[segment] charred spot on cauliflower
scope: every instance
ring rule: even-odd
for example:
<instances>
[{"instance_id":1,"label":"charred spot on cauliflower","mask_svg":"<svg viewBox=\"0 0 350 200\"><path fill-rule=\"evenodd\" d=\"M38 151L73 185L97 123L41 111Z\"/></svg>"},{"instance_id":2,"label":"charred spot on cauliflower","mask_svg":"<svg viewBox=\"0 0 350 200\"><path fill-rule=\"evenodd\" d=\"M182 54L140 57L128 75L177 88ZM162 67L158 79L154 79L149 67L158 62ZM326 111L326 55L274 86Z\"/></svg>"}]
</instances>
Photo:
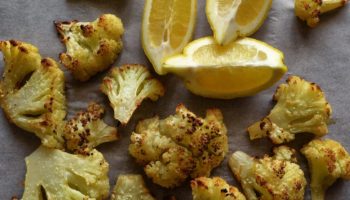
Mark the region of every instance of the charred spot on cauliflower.
<instances>
[{"instance_id":1,"label":"charred spot on cauliflower","mask_svg":"<svg viewBox=\"0 0 350 200\"><path fill-rule=\"evenodd\" d=\"M269 137L274 144L279 144L291 141L295 139L295 134L305 132L312 133L317 136L325 136L328 132L327 124L329 120L332 110L330 105L327 101L324 94L319 86L314 83L309 82L296 76L292 76L287 79L287 84L281 84L274 95L274 99L277 103L268 116L257 122L248 128L249 135L251 140L265 137Z\"/></svg>"},{"instance_id":2,"label":"charred spot on cauliflower","mask_svg":"<svg viewBox=\"0 0 350 200\"><path fill-rule=\"evenodd\" d=\"M349 154L341 144L333 140L329 139L323 140L315 139L303 147L301 151L307 159L311 170L311 182L312 200L323 200L327 189L329 187L339 178L350 180L350 158Z\"/></svg>"},{"instance_id":3,"label":"charred spot on cauliflower","mask_svg":"<svg viewBox=\"0 0 350 200\"><path fill-rule=\"evenodd\" d=\"M96 103L92 103L88 106L87 111L82 112L78 112L73 119L69 120L66 124L64 131L64 138L66 142L66 148L70 151L81 154L89 154L94 148L100 144L113 141L118 139L117 130L116 128L109 126L101 119L104 112L103 107Z\"/></svg>"},{"instance_id":4,"label":"charred spot on cauliflower","mask_svg":"<svg viewBox=\"0 0 350 200\"><path fill-rule=\"evenodd\" d=\"M109 166L101 153L94 149L89 156L77 155L69 154L57 149L52 149L41 146L36 151L26 158L27 173L26 174L24 193L22 199L38 200L47 199L63 200L70 199L92 199L101 200L108 197L109 189L109 183L108 174Z\"/></svg>"},{"instance_id":5,"label":"charred spot on cauliflower","mask_svg":"<svg viewBox=\"0 0 350 200\"><path fill-rule=\"evenodd\" d=\"M62 43L66 45L67 51L66 53L61 53L59 57L64 66L72 72L75 78L81 81L86 81L97 73L105 70L112 65L121 51L123 46L121 37L124 32L122 21L117 17L111 14L104 14L93 22L80 22L76 21L66 22L55 22L56 28L61 38Z\"/></svg>"},{"instance_id":6,"label":"charred spot on cauliflower","mask_svg":"<svg viewBox=\"0 0 350 200\"><path fill-rule=\"evenodd\" d=\"M229 185L226 181L219 177L208 178L204 177L200 177L191 181L191 184L193 200L244 200L246 199L244 195L235 187Z\"/></svg>"},{"instance_id":7,"label":"charred spot on cauliflower","mask_svg":"<svg viewBox=\"0 0 350 200\"><path fill-rule=\"evenodd\" d=\"M30 44L18 41L10 40L12 41L0 41L0 49L3 54L5 66L3 77L0 83L0 104L4 111L8 119L16 125L25 130L36 134L40 138L43 145L54 148L62 148L63 141L61 133L66 113L66 102L64 94L64 75L57 65L55 61L49 58L42 59L37 48Z\"/></svg>"},{"instance_id":8,"label":"charred spot on cauliflower","mask_svg":"<svg viewBox=\"0 0 350 200\"><path fill-rule=\"evenodd\" d=\"M247 199L254 200L262 199L269 200L283 200L287 199L292 200L299 200L304 198L306 182L303 171L300 168L296 163L291 162L295 156L286 156L286 161L280 155L293 155L294 152L287 153L288 149L284 147L273 150L276 156L270 157L266 155L260 159L254 158L243 152L238 151L233 154L232 155L229 160L229 165L237 180L240 181Z\"/></svg>"},{"instance_id":9,"label":"charred spot on cauliflower","mask_svg":"<svg viewBox=\"0 0 350 200\"><path fill-rule=\"evenodd\" d=\"M321 14L335 9L344 6L347 1L348 0L295 0L295 12L296 16L300 18L301 20L306 21L308 26L313 27L314 27L319 23Z\"/></svg>"},{"instance_id":10,"label":"charred spot on cauliflower","mask_svg":"<svg viewBox=\"0 0 350 200\"><path fill-rule=\"evenodd\" d=\"M101 87L102 92L108 96L111 105L114 110L114 118L118 120L123 124L127 124L133 113L142 102L146 98L156 101L159 97L164 95L164 88L160 82L152 77L150 73L145 66L139 65L125 65L118 68L113 68L108 76L104 78Z\"/></svg>"},{"instance_id":11,"label":"charred spot on cauliflower","mask_svg":"<svg viewBox=\"0 0 350 200\"><path fill-rule=\"evenodd\" d=\"M218 166L222 161L228 150L227 130L223 122L223 117L220 111L216 109L208 110L205 119L198 117L193 113L186 109L184 105L179 105L176 109L176 114L161 120L157 117L141 121L137 126L136 130L131 136L131 143L129 147L129 151L132 156L136 158L137 162L143 165L146 173L155 183L167 188L178 186L189 177L209 176L212 169Z\"/></svg>"},{"instance_id":12,"label":"charred spot on cauliflower","mask_svg":"<svg viewBox=\"0 0 350 200\"><path fill-rule=\"evenodd\" d=\"M141 175L129 174L125 175L119 175L119 176L112 194L111 196L111 200L154 200L156 199L152 196L147 188Z\"/></svg>"}]
</instances>

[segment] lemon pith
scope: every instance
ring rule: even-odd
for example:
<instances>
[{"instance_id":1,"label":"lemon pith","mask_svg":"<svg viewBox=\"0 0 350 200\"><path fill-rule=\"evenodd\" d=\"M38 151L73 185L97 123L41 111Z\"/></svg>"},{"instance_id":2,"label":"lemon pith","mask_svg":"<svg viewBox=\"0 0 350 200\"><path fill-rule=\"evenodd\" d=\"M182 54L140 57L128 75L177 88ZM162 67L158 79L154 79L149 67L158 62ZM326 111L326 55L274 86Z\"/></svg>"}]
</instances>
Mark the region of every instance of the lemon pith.
<instances>
[{"instance_id":1,"label":"lemon pith","mask_svg":"<svg viewBox=\"0 0 350 200\"><path fill-rule=\"evenodd\" d=\"M229 99L246 96L250 96L271 86L281 78L287 69L283 62L283 53L263 42L249 38L245 38L232 42L225 46L218 45L212 37L206 37L194 41L188 44L185 48L183 54L179 54L171 57L165 60L164 69L169 72L179 75L184 81L187 88L192 92L198 95L212 98Z\"/></svg>"}]
</instances>

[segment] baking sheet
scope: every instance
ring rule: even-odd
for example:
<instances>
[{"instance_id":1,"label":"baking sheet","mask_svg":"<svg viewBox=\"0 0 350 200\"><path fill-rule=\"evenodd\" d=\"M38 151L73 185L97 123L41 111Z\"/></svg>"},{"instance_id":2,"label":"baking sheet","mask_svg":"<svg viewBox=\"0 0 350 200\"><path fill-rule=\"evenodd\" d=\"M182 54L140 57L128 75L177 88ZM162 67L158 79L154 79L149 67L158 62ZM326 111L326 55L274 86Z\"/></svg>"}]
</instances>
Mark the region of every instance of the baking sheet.
<instances>
[{"instance_id":1,"label":"baking sheet","mask_svg":"<svg viewBox=\"0 0 350 200\"><path fill-rule=\"evenodd\" d=\"M285 62L289 68L289 74L294 74L302 76L311 81L317 82L325 92L334 110L333 118L334 124L330 125L330 133L327 137L340 141L350 152L350 125L349 121L350 97L350 5L322 17L321 22L317 28L311 29L294 17L294 0L274 0L272 8L267 19L262 27L253 37L264 41L282 50L285 54ZM53 25L53 20L70 20L91 21L104 13L113 13L120 17L124 24L126 32L123 38L125 47L115 65L130 63L140 63L151 67L144 54L140 42L140 29L143 5L143 0L33 0L29 1L21 0L0 0L0 40L16 39L31 43L39 47L41 54L58 60L58 54L64 51L64 46L60 43ZM191 110L199 115L204 116L206 108L219 107L223 112L228 130L230 152L241 150L254 155L261 155L271 152L271 143L267 140L249 141L245 130L247 126L266 115L273 106L271 101L276 85L256 96L226 101L207 99L193 95L186 90L179 79L172 75L159 77L167 89L166 95L156 102L145 101L137 111L128 125L119 129L122 138L118 141L100 146L98 149L103 152L110 165L110 183L114 185L116 177L121 173L143 173L142 167L138 166L128 153L129 137L137 122L141 119L152 117L157 114L162 118L174 113L177 104L183 103ZM0 111L0 199L9 199L15 195L19 197L22 195L25 170L24 158L38 147L39 141L34 135L26 133L8 122ZM107 98L99 91L99 85L105 73L101 73L86 83L81 83L74 80L66 70L66 86L69 115L70 117L77 111L85 108L90 101L94 101L104 104L107 110L105 119L110 124L118 125L112 117L112 111L108 104ZM155 196L159 199L172 195L184 200L192 199L188 181L179 188L167 190L153 184L146 178L147 185ZM205 0L198 0L198 21L196 29L195 38L212 35L204 13ZM350 195L350 182L337 181L327 193L327 199L346 200ZM212 176L221 176L231 184L238 186L228 168L226 159L221 166L212 171ZM299 148L313 137L307 134L300 134L295 141L290 144L294 147ZM302 167L307 177L309 176L305 159L300 157ZM310 192L309 187L306 192L306 199L310 199ZM0 65L3 70L3 61ZM286 75L281 82L285 80Z\"/></svg>"}]
</instances>

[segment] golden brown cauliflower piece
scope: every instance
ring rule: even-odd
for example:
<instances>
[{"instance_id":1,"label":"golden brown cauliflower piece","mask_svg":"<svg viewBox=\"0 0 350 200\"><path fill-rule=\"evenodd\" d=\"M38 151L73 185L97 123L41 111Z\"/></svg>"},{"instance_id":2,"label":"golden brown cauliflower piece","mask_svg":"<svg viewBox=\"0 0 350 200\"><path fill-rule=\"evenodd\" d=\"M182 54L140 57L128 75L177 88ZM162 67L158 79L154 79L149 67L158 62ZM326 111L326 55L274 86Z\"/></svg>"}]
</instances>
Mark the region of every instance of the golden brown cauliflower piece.
<instances>
[{"instance_id":1,"label":"golden brown cauliflower piece","mask_svg":"<svg viewBox=\"0 0 350 200\"><path fill-rule=\"evenodd\" d=\"M281 147L273 151L276 153L274 157L270 157L266 155L260 159L254 158L243 152L238 151L233 154L229 160L229 165L237 180L240 181L247 199L252 200L264 199L265 200L300 200L304 199L304 195L306 183L306 180L303 172L298 165L292 162L289 159L295 160L294 152L286 153L288 147ZM284 160L283 157L288 158L288 160ZM293 155L291 156L279 156L284 155Z\"/></svg>"},{"instance_id":2,"label":"golden brown cauliflower piece","mask_svg":"<svg viewBox=\"0 0 350 200\"><path fill-rule=\"evenodd\" d=\"M86 81L97 73L105 70L112 65L121 51L123 46L121 37L124 32L122 21L117 17L111 14L104 14L93 22L80 22L76 21L66 22L55 22L56 28L61 38L62 43L66 45L67 51L68 52L60 54L60 59L64 66L72 72L75 78L81 81Z\"/></svg>"},{"instance_id":3,"label":"golden brown cauliflower piece","mask_svg":"<svg viewBox=\"0 0 350 200\"><path fill-rule=\"evenodd\" d=\"M161 120L157 117L141 121L137 126L136 130L131 136L131 143L129 147L129 151L132 156L136 158L137 162L143 165L146 173L155 183L168 188L178 186L190 176L193 178L201 176L209 176L212 169L216 167L220 164L228 150L227 130L223 122L223 117L220 111L216 109L208 110L205 119L198 117L193 113L186 109L184 105L179 105L176 109L176 114Z\"/></svg>"},{"instance_id":4,"label":"golden brown cauliflower piece","mask_svg":"<svg viewBox=\"0 0 350 200\"><path fill-rule=\"evenodd\" d=\"M154 200L156 199L152 196L147 188L141 175L129 174L125 175L119 175L118 179L112 194L111 196L111 200Z\"/></svg>"},{"instance_id":5,"label":"golden brown cauliflower piece","mask_svg":"<svg viewBox=\"0 0 350 200\"><path fill-rule=\"evenodd\" d=\"M64 133L64 138L66 142L66 148L70 151L81 154L89 154L94 148L100 144L113 141L118 139L117 129L113 127L109 126L101 119L104 112L103 107L96 103L92 103L88 106L87 111L77 113L74 118L68 121L65 126Z\"/></svg>"},{"instance_id":6,"label":"golden brown cauliflower piece","mask_svg":"<svg viewBox=\"0 0 350 200\"><path fill-rule=\"evenodd\" d=\"M314 27L319 23L320 19L320 15L324 13L335 9L343 6L346 4L347 0L295 0L295 12L296 16L300 18L301 20L306 21L308 26L313 27Z\"/></svg>"},{"instance_id":7,"label":"golden brown cauliflower piece","mask_svg":"<svg viewBox=\"0 0 350 200\"><path fill-rule=\"evenodd\" d=\"M191 184L193 200L246 200L245 196L235 187L231 186L223 179L219 177L208 178L204 177L200 177L191 181Z\"/></svg>"},{"instance_id":8,"label":"golden brown cauliflower piece","mask_svg":"<svg viewBox=\"0 0 350 200\"><path fill-rule=\"evenodd\" d=\"M307 159L311 170L311 182L312 200L323 200L327 189L329 187L339 178L350 180L350 158L349 154L341 144L333 140L329 139L323 140L315 139L303 147L301 151Z\"/></svg>"},{"instance_id":9,"label":"golden brown cauliflower piece","mask_svg":"<svg viewBox=\"0 0 350 200\"><path fill-rule=\"evenodd\" d=\"M42 59L37 48L30 44L12 40L10 41L0 41L0 48L4 56L5 67L3 77L0 83L0 104L9 120L21 128L29 132L35 133L41 140L42 144L49 147L58 148L62 148L63 140L61 134L62 128L66 114L66 102L64 94L64 75L57 65L55 61L49 58Z\"/></svg>"},{"instance_id":10,"label":"golden brown cauliflower piece","mask_svg":"<svg viewBox=\"0 0 350 200\"><path fill-rule=\"evenodd\" d=\"M114 110L114 118L118 120L123 124L127 124L133 113L142 102L144 99L148 98L154 101L156 101L159 97L164 95L164 88L160 82L152 77L150 73L146 67L141 65L125 65L118 68L117 67L113 68L108 76L104 78L101 88L102 92L106 94L110 101L111 106Z\"/></svg>"},{"instance_id":11,"label":"golden brown cauliflower piece","mask_svg":"<svg viewBox=\"0 0 350 200\"><path fill-rule=\"evenodd\" d=\"M314 83L309 82L296 76L292 76L287 79L287 84L281 84L274 95L274 99L277 103L268 116L257 122L248 128L250 139L252 140L264 137L269 137L275 145L291 141L295 139L295 134L305 132L312 133L317 136L323 136L328 133L327 125L332 111L331 107L327 101L324 94L319 86Z\"/></svg>"},{"instance_id":12,"label":"golden brown cauliflower piece","mask_svg":"<svg viewBox=\"0 0 350 200\"><path fill-rule=\"evenodd\" d=\"M109 193L109 183L108 174L109 166L101 153L94 149L89 156L77 155L70 154L56 149L52 149L41 146L36 151L26 158L27 173L26 174L24 193L22 199L25 200L44 200L42 199L55 200L80 199L99 200L105 199Z\"/></svg>"}]
</instances>

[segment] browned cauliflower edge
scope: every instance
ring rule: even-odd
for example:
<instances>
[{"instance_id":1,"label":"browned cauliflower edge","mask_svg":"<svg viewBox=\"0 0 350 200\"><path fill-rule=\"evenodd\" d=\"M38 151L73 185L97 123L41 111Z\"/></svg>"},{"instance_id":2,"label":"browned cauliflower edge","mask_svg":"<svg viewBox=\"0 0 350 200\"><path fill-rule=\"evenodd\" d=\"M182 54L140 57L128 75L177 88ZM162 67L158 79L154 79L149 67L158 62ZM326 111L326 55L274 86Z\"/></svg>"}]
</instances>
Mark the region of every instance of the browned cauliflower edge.
<instances>
[{"instance_id":1,"label":"browned cauliflower edge","mask_svg":"<svg viewBox=\"0 0 350 200\"><path fill-rule=\"evenodd\" d=\"M302 154L307 158L311 172L311 186L312 200L324 200L326 190L339 178L350 180L350 158L349 154L343 146L339 143L333 140L329 139L322 140L316 139L310 142L301 149Z\"/></svg>"},{"instance_id":2,"label":"browned cauliflower edge","mask_svg":"<svg viewBox=\"0 0 350 200\"><path fill-rule=\"evenodd\" d=\"M104 112L104 110L102 106L96 103L90 103L86 111L82 111L77 113L74 118L73 118L66 123L63 136L66 142L66 146L67 150L75 153L84 154L89 154L94 148L100 144L117 140L119 137L117 133L117 128L109 126L101 119Z\"/></svg>"},{"instance_id":3,"label":"browned cauliflower edge","mask_svg":"<svg viewBox=\"0 0 350 200\"><path fill-rule=\"evenodd\" d=\"M320 15L326 12L328 12L343 6L347 3L348 0L295 0L295 12L296 16L300 18L301 20L306 21L308 26L313 27L314 27L319 23L320 19Z\"/></svg>"},{"instance_id":4,"label":"browned cauliflower edge","mask_svg":"<svg viewBox=\"0 0 350 200\"><path fill-rule=\"evenodd\" d=\"M102 200L108 197L110 188L108 176L109 166L101 153L94 149L89 156L70 154L57 149L53 149L41 146L24 160L26 161L27 170L24 187L23 200L41 200L45 199L52 200L83 199L89 199Z\"/></svg>"},{"instance_id":5,"label":"browned cauliflower edge","mask_svg":"<svg viewBox=\"0 0 350 200\"><path fill-rule=\"evenodd\" d=\"M161 120L157 117L152 118L140 121L131 136L131 143L129 147L129 151L132 156L136 158L137 162L143 165L146 175L152 179L154 183L167 188L178 186L189 177L195 178L202 176L209 176L212 169L218 166L222 161L228 150L227 130L223 122L223 117L219 109L214 109L207 110L207 114L205 119L198 117L181 104L176 109L176 114Z\"/></svg>"},{"instance_id":6,"label":"browned cauliflower edge","mask_svg":"<svg viewBox=\"0 0 350 200\"><path fill-rule=\"evenodd\" d=\"M66 45L67 51L66 53L61 53L59 57L64 66L71 71L75 78L81 81L86 81L99 72L104 71L113 64L122 49L123 45L121 37L124 33L124 29L121 19L111 14L102 14L99 18L92 22L81 22L75 21L55 22L56 28L61 38L62 43Z\"/></svg>"},{"instance_id":7,"label":"browned cauliflower edge","mask_svg":"<svg viewBox=\"0 0 350 200\"><path fill-rule=\"evenodd\" d=\"M114 110L114 118L118 120L123 124L127 124L131 117L134 112L144 99L148 98L154 101L156 101L159 97L164 95L165 90L161 82L154 78L152 78L151 74L145 66L134 64L136 65L124 65L120 67L116 67L112 69L109 75L104 78L101 87L101 91L108 96L111 106Z\"/></svg>"},{"instance_id":8,"label":"browned cauliflower edge","mask_svg":"<svg viewBox=\"0 0 350 200\"><path fill-rule=\"evenodd\" d=\"M264 199L265 200L300 200L304 199L306 180L303 172L300 168L298 164L294 163L295 159L295 151L287 147L282 146L274 150L276 156L270 157L266 155L262 158L255 158L250 156L243 152L239 151L233 153L229 160L229 165L236 178L241 184L247 199L252 200ZM290 152L287 150L290 149Z\"/></svg>"},{"instance_id":9,"label":"browned cauliflower edge","mask_svg":"<svg viewBox=\"0 0 350 200\"><path fill-rule=\"evenodd\" d=\"M328 124L332 111L330 104L327 101L324 94L321 89L317 84L309 82L297 76L292 76L287 79L287 84L281 84L276 91L273 98L277 103L268 116L248 127L248 132L251 140L266 137L270 138L273 143L278 144L289 142L295 139L295 134L306 132L311 133L317 136L325 136L328 132Z\"/></svg>"},{"instance_id":10,"label":"browned cauliflower edge","mask_svg":"<svg viewBox=\"0 0 350 200\"><path fill-rule=\"evenodd\" d=\"M29 132L35 133L40 138L43 145L54 148L63 148L63 142L61 133L66 113L66 100L64 94L64 75L57 65L55 61L49 58L42 59L37 48L30 44L13 40L8 41L0 41L0 50L3 54L5 66L3 77L0 83L0 104L10 122Z\"/></svg>"},{"instance_id":11,"label":"browned cauliflower edge","mask_svg":"<svg viewBox=\"0 0 350 200\"><path fill-rule=\"evenodd\" d=\"M208 178L206 177L200 177L191 181L191 184L193 200L246 200L245 196L240 192L237 188L230 185L223 179L219 177Z\"/></svg>"},{"instance_id":12,"label":"browned cauliflower edge","mask_svg":"<svg viewBox=\"0 0 350 200\"><path fill-rule=\"evenodd\" d=\"M123 175L119 175L111 196L111 200L154 200L156 199L152 196L147 188L141 175L133 174L125 174Z\"/></svg>"}]
</instances>

